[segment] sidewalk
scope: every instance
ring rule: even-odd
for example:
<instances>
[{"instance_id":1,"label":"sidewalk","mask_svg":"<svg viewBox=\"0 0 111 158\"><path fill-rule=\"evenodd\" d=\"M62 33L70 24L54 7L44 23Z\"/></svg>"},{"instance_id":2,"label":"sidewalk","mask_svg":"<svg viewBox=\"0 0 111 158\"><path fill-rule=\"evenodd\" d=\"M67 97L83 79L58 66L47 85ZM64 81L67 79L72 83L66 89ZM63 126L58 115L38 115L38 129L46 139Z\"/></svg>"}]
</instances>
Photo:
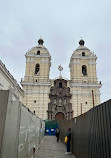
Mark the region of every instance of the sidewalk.
<instances>
[{"instance_id":1,"label":"sidewalk","mask_svg":"<svg viewBox=\"0 0 111 158\"><path fill-rule=\"evenodd\" d=\"M63 154L66 152L66 146L62 143L59 141L58 144L55 136L45 136L44 139L40 144L39 148L36 153L35 156L35 158L76 158L71 154L72 155L67 155Z\"/></svg>"}]
</instances>

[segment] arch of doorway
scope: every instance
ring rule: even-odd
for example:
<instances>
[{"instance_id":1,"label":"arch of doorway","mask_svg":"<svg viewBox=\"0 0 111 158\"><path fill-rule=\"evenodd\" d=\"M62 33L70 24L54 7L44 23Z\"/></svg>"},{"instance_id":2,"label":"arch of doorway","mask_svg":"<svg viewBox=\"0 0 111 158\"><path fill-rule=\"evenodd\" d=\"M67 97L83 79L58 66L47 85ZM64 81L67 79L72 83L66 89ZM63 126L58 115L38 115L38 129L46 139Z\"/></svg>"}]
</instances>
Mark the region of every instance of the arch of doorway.
<instances>
[{"instance_id":1,"label":"arch of doorway","mask_svg":"<svg viewBox=\"0 0 111 158\"><path fill-rule=\"evenodd\" d=\"M66 118L66 114L65 114L62 112L57 112L54 117L55 117L56 120L64 120Z\"/></svg>"}]
</instances>

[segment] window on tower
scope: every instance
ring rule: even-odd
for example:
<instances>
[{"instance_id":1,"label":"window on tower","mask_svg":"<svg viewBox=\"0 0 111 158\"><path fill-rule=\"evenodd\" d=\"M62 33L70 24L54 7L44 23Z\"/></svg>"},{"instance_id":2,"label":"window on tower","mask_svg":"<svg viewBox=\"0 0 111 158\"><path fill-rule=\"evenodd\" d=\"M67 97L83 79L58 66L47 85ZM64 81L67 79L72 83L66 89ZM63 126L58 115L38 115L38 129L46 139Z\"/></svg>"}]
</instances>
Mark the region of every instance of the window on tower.
<instances>
[{"instance_id":1,"label":"window on tower","mask_svg":"<svg viewBox=\"0 0 111 158\"><path fill-rule=\"evenodd\" d=\"M36 64L35 69L35 74L38 74L40 69L40 65L38 64Z\"/></svg>"},{"instance_id":2,"label":"window on tower","mask_svg":"<svg viewBox=\"0 0 111 158\"><path fill-rule=\"evenodd\" d=\"M85 52L82 52L82 56L85 56Z\"/></svg>"},{"instance_id":3,"label":"window on tower","mask_svg":"<svg viewBox=\"0 0 111 158\"><path fill-rule=\"evenodd\" d=\"M88 66L84 65L82 67L82 75L85 76L87 75L87 67Z\"/></svg>"},{"instance_id":4,"label":"window on tower","mask_svg":"<svg viewBox=\"0 0 111 158\"><path fill-rule=\"evenodd\" d=\"M40 55L40 51L38 49L37 54L38 55Z\"/></svg>"}]
</instances>

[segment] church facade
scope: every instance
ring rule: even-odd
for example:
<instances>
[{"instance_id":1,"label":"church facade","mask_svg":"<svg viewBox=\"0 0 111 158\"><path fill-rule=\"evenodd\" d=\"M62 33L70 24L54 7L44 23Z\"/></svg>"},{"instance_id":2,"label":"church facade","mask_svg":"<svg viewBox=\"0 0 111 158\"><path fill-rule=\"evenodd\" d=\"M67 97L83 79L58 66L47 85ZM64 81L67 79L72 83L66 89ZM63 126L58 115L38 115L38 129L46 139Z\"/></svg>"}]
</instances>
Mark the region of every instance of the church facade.
<instances>
[{"instance_id":1,"label":"church facade","mask_svg":"<svg viewBox=\"0 0 111 158\"><path fill-rule=\"evenodd\" d=\"M40 38L38 41L38 46L36 46L29 50L26 54L26 70L25 74L24 79L21 80L21 84L23 88L24 94L23 104L29 108L36 113L36 115L44 120L47 119L53 120L56 119L64 119L66 118L68 120L79 115L80 115L94 107L100 104L100 95L101 81L100 83L97 78L96 65L97 56L93 53L86 47L84 45L85 42L82 40L79 41L79 46L73 53L70 59L69 67L70 71L70 80L65 80L67 79L62 78L62 76L55 80L49 78L49 76L51 65L51 56L47 48L43 45L44 41Z\"/></svg>"}]
</instances>

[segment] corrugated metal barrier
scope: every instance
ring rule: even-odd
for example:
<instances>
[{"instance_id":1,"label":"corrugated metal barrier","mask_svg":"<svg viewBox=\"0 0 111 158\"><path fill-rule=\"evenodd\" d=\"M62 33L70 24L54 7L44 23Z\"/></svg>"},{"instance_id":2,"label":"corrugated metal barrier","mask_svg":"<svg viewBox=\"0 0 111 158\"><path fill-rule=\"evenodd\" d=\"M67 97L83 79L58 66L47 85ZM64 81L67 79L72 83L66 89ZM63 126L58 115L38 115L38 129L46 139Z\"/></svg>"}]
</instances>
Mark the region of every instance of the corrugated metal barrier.
<instances>
[{"instance_id":1,"label":"corrugated metal barrier","mask_svg":"<svg viewBox=\"0 0 111 158\"><path fill-rule=\"evenodd\" d=\"M33 157L34 153L38 147L39 143L40 143L44 136L45 129L45 125L44 121L43 121L34 114L30 112L28 108L27 108L20 102L19 101L14 94L8 91L5 91L1 90L0 93L0 158L29 158Z\"/></svg>"},{"instance_id":2,"label":"corrugated metal barrier","mask_svg":"<svg viewBox=\"0 0 111 158\"><path fill-rule=\"evenodd\" d=\"M77 158L111 158L111 100L107 100L109 101L103 103L98 106L97 106L85 113L78 117L73 119L70 121L65 121L65 120L58 122L59 124L60 129L61 133L60 138L64 143L64 138L66 134L68 127L71 127L72 131L72 140L71 145L72 151L76 157Z\"/></svg>"}]
</instances>

